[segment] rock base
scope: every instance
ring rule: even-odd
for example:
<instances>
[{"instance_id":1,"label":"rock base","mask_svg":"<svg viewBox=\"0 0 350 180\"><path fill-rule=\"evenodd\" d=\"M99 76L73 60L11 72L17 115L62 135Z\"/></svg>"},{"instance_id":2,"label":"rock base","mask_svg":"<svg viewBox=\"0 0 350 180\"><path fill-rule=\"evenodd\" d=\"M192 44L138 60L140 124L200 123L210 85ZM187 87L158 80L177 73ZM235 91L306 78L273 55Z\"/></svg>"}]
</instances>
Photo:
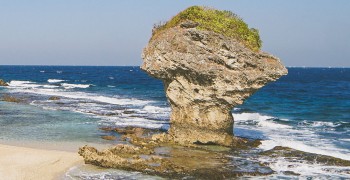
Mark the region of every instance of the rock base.
<instances>
[{"instance_id":1,"label":"rock base","mask_svg":"<svg viewBox=\"0 0 350 180\"><path fill-rule=\"evenodd\" d=\"M156 133L140 128L127 128L123 129L117 128L101 128L105 131L112 131L122 133L121 139L130 144L120 144L99 152L96 148L85 146L79 149L79 154L84 157L85 163L107 168L114 168L133 171L138 171L147 174L181 179L183 178L218 179L233 178L245 175L267 175L274 172L268 167L255 164L254 170L245 171L240 168L234 168L232 159L228 155L232 149L221 146L197 145L189 142L186 146L179 146L174 140L172 136L166 133ZM237 138L231 138L234 147L240 147L250 148L259 144L253 141Z\"/></svg>"}]
</instances>

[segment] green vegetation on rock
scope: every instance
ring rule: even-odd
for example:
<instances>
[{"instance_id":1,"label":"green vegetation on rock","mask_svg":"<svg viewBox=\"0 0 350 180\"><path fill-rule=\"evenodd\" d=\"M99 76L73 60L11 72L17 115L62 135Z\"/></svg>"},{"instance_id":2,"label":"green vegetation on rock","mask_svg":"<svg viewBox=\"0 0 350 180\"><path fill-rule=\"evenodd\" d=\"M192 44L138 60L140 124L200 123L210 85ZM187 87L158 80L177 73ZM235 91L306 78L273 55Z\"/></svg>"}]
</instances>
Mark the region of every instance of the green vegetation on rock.
<instances>
[{"instance_id":1,"label":"green vegetation on rock","mask_svg":"<svg viewBox=\"0 0 350 180\"><path fill-rule=\"evenodd\" d=\"M198 24L197 29L211 31L221 34L228 37L234 38L245 45L247 47L255 51L259 51L263 43L261 42L258 30L253 28L249 28L247 24L239 17L235 14L231 12L226 10L222 11L206 7L196 6L192 6L181 12L175 16L170 20L164 24L155 25L154 33L153 36L162 31L166 29L174 27L186 21L192 21Z\"/></svg>"}]
</instances>

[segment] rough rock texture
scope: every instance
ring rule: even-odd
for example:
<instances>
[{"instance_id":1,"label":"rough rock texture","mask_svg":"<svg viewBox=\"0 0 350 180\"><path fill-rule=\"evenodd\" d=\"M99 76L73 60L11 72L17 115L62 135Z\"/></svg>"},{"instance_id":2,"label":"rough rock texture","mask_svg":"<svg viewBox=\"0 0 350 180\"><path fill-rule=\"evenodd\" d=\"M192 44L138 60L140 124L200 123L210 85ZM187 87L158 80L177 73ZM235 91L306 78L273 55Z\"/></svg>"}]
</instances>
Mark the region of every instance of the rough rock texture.
<instances>
[{"instance_id":1,"label":"rough rock texture","mask_svg":"<svg viewBox=\"0 0 350 180\"><path fill-rule=\"evenodd\" d=\"M1 99L2 101L9 102L20 103L21 101L22 100L15 97L8 95L3 95Z\"/></svg>"},{"instance_id":2,"label":"rough rock texture","mask_svg":"<svg viewBox=\"0 0 350 180\"><path fill-rule=\"evenodd\" d=\"M6 82L1 79L0 80L0 86L9 86Z\"/></svg>"},{"instance_id":3,"label":"rough rock texture","mask_svg":"<svg viewBox=\"0 0 350 180\"><path fill-rule=\"evenodd\" d=\"M217 144L229 146L233 143L233 118L231 112L232 108L237 105L242 104L245 99L269 82L274 81L287 73L287 69L282 65L279 59L269 54L262 52L257 52L245 47L240 43L234 39L209 31L198 30L195 23L185 22L175 27L164 30L154 35L143 52L142 57L144 61L141 68L153 77L163 80L166 94L172 109L171 118L171 124L169 132L175 142L182 144L196 143L211 144Z\"/></svg>"},{"instance_id":4,"label":"rough rock texture","mask_svg":"<svg viewBox=\"0 0 350 180\"><path fill-rule=\"evenodd\" d=\"M62 99L61 98L56 96L52 96L48 99L54 101Z\"/></svg>"},{"instance_id":5,"label":"rough rock texture","mask_svg":"<svg viewBox=\"0 0 350 180\"><path fill-rule=\"evenodd\" d=\"M269 167L260 164L256 160L251 161L244 158L236 162L238 160L232 160L231 148L219 146L207 146L193 145L190 147L179 146L167 140L167 134L151 130L139 128L113 128L105 127L100 129L106 132L117 132L124 135L120 138L128 144L118 144L102 151L100 151L93 147L87 146L81 147L78 152L84 159L85 163L107 168L115 168L134 171L139 171L148 174L161 176L173 179L230 179L241 176L269 175L274 172ZM245 143L249 146L251 144Z\"/></svg>"}]
</instances>

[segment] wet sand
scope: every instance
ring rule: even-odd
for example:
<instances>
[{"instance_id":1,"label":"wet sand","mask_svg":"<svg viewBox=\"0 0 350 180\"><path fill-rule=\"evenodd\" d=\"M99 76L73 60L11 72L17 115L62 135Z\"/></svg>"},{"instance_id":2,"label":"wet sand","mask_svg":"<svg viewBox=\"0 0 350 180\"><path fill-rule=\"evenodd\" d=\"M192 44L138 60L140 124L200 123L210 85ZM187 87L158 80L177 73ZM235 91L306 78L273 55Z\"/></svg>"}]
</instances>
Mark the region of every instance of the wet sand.
<instances>
[{"instance_id":1,"label":"wet sand","mask_svg":"<svg viewBox=\"0 0 350 180\"><path fill-rule=\"evenodd\" d=\"M9 180L22 180L37 179L35 180L44 179L57 179L63 175L70 168L76 165L83 163L83 159L76 153L63 151L51 150L38 149L22 147L3 145L0 144L0 177Z\"/></svg>"}]
</instances>

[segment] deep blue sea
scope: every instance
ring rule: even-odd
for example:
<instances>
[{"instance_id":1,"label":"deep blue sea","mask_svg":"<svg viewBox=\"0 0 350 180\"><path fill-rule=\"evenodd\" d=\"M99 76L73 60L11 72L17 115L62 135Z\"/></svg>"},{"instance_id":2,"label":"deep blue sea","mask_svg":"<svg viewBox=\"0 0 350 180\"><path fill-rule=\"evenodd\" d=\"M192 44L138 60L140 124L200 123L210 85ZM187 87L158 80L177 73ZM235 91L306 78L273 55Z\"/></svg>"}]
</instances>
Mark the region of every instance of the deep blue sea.
<instances>
[{"instance_id":1,"label":"deep blue sea","mask_svg":"<svg viewBox=\"0 0 350 180\"><path fill-rule=\"evenodd\" d=\"M19 104L0 101L0 143L16 142L33 144L38 143L78 143L82 144L87 143L106 144L111 143L99 138L106 133L97 128L104 126L135 126L167 130L170 111L164 92L162 81L150 77L138 67L91 67L69 66L0 66L0 79L4 79L11 86L5 87L0 87L0 96L7 94L21 98L24 102ZM239 106L232 111L235 120L234 135L251 138L262 139L262 144L259 148L267 150L277 146L284 146L308 152L317 153L350 160L350 68L288 68L289 74L276 81L265 86ZM271 168L277 172L291 170L307 177L333 173L339 176L339 171L335 168L328 167L327 171L321 166L304 164L299 162L288 162L282 159L272 163ZM47 100L52 96L57 96L62 99L56 101ZM343 177L350 176L345 173Z\"/></svg>"}]
</instances>

